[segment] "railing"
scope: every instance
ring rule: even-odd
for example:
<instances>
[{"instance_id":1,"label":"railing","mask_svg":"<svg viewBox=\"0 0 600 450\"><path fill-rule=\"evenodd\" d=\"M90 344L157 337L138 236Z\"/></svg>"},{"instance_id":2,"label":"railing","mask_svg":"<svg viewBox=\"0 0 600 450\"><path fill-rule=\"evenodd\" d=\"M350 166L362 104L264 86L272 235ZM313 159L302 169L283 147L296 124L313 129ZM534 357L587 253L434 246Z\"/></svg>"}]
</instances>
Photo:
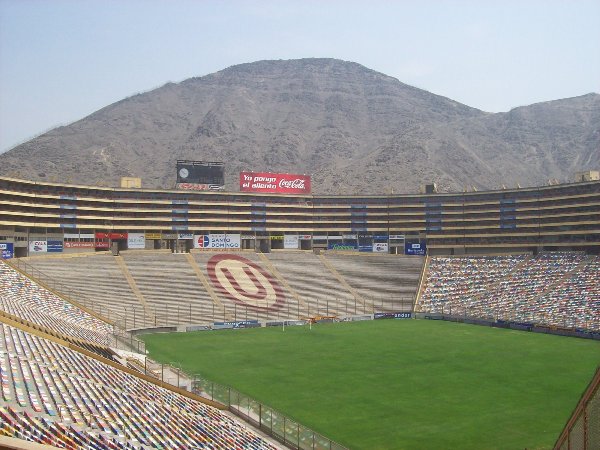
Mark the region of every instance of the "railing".
<instances>
[{"instance_id":1,"label":"railing","mask_svg":"<svg viewBox=\"0 0 600 450\"><path fill-rule=\"evenodd\" d=\"M555 445L553 450L589 450L600 449L600 365L596 371L595 375L585 391Z\"/></svg>"},{"instance_id":2,"label":"railing","mask_svg":"<svg viewBox=\"0 0 600 450\"><path fill-rule=\"evenodd\" d=\"M105 320L111 322L113 326L113 332L112 336L107 337L106 346L115 348L135 351L139 353L145 353L145 343L136 338L130 333L126 331L126 316L117 313L112 309L98 305L90 299L40 271L23 260L19 258L12 258L14 259L4 260L7 264L25 274L41 286L57 294L64 300L76 306L81 306L95 313Z\"/></svg>"},{"instance_id":3,"label":"railing","mask_svg":"<svg viewBox=\"0 0 600 450\"><path fill-rule=\"evenodd\" d=\"M479 321L484 322L488 325L495 324L499 326L503 324L513 324L513 328L519 325L526 328L543 328L549 332L556 331L559 335L561 331L581 334L600 335L600 320L595 318L590 319L565 315L559 318L555 315L536 311L524 312L515 307L491 308L462 306L448 304L444 305L437 305L416 311L417 317L436 318L454 321Z\"/></svg>"},{"instance_id":4,"label":"railing","mask_svg":"<svg viewBox=\"0 0 600 450\"><path fill-rule=\"evenodd\" d=\"M344 446L318 433L280 412L232 388L205 379L198 375L188 376L174 364L159 364L147 359L144 368L147 375L153 376L165 382L187 390L202 397L225 405L229 411L284 445L289 448L307 450L347 450Z\"/></svg>"},{"instance_id":5,"label":"railing","mask_svg":"<svg viewBox=\"0 0 600 450\"><path fill-rule=\"evenodd\" d=\"M530 311L524 312L514 305L505 305L500 308L496 307L477 307L459 306L450 304L448 305L441 305L435 309L435 312L450 316L473 318L488 320L518 323L525 323L535 325L573 330L585 330L595 332L600 332L600 320L594 319L589 320L572 316L567 316L566 314L559 318L556 314L552 314L536 311Z\"/></svg>"}]
</instances>

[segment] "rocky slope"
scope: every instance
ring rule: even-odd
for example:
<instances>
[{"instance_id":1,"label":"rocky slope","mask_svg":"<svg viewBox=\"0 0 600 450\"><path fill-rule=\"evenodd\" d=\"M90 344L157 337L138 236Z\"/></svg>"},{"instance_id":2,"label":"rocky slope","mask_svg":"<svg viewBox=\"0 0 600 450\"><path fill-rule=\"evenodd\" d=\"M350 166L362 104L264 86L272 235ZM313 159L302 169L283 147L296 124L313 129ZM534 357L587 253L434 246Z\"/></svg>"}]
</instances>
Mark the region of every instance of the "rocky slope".
<instances>
[{"instance_id":1,"label":"rocky slope","mask_svg":"<svg viewBox=\"0 0 600 450\"><path fill-rule=\"evenodd\" d=\"M490 114L410 86L355 63L331 59L304 59L284 61L263 61L235 66L213 74L165 86L112 104L75 123L55 129L0 155L5 174L19 178L97 185L118 186L121 175L142 177L144 187L173 188L175 180L175 160L188 159L226 162L226 189L238 190L239 171L244 170L312 174L313 193L334 194L416 192L422 183L434 181L444 191L462 191L468 185L480 189L545 184L549 178L572 180L574 171L600 168L600 95L592 94L517 108L506 113Z\"/></svg>"}]
</instances>

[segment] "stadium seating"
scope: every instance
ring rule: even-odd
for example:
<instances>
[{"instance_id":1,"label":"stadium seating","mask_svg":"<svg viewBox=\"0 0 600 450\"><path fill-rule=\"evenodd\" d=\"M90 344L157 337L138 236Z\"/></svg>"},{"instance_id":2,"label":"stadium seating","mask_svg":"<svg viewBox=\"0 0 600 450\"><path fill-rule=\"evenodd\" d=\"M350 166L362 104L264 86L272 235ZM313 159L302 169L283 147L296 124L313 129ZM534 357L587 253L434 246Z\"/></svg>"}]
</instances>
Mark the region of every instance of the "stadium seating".
<instances>
[{"instance_id":1,"label":"stadium seating","mask_svg":"<svg viewBox=\"0 0 600 450\"><path fill-rule=\"evenodd\" d=\"M49 291L43 288L7 265L0 261L0 309L11 315L16 316L64 335L106 346L113 331L113 327L61 299Z\"/></svg>"},{"instance_id":2,"label":"stadium seating","mask_svg":"<svg viewBox=\"0 0 600 450\"><path fill-rule=\"evenodd\" d=\"M335 268L360 295L377 311L395 311L401 307L411 309L422 269L423 259L410 256L380 255L372 256L333 254L328 253L326 257Z\"/></svg>"},{"instance_id":3,"label":"stadium seating","mask_svg":"<svg viewBox=\"0 0 600 450\"><path fill-rule=\"evenodd\" d=\"M283 276L294 291L298 293L303 302L300 307L300 317L307 317L333 315L343 315L354 312L355 300L351 293L346 291L319 259L317 255L310 252L275 252L266 255L277 271ZM358 302L358 308L363 307L359 312L365 312L362 303Z\"/></svg>"},{"instance_id":4,"label":"stadium seating","mask_svg":"<svg viewBox=\"0 0 600 450\"><path fill-rule=\"evenodd\" d=\"M279 308L270 310L247 307L240 302L235 302L223 295L219 295L219 300L224 306L229 320L254 320L265 321L282 316L286 313ZM208 280L209 276L207 270L207 262L216 254L223 255L223 253L205 252L200 252L193 255L194 259L204 275ZM245 252L240 255L263 268L263 264L259 256L253 252ZM290 297L286 296L287 301Z\"/></svg>"},{"instance_id":5,"label":"stadium seating","mask_svg":"<svg viewBox=\"0 0 600 450\"><path fill-rule=\"evenodd\" d=\"M6 324L0 324L0 379L2 386L2 402L0 408L0 434L64 448L152 448L165 449L188 448L231 448L264 449L275 448L245 427L214 408L180 394L175 393L55 343Z\"/></svg>"},{"instance_id":6,"label":"stadium seating","mask_svg":"<svg viewBox=\"0 0 600 450\"><path fill-rule=\"evenodd\" d=\"M127 318L127 329L154 325L154 319L145 314L143 306L132 291L124 275L112 256L108 254L99 254L76 257L28 258L27 263L44 274L55 280L74 292L88 305L96 311L112 318L111 312Z\"/></svg>"},{"instance_id":7,"label":"stadium seating","mask_svg":"<svg viewBox=\"0 0 600 450\"><path fill-rule=\"evenodd\" d=\"M285 303L269 310L250 307L221 295L214 301L185 255L160 252L122 252L123 261L143 299L137 298L123 272L111 255L91 255L74 258L29 258L27 263L91 301L96 311L111 311L125 317L125 323L128 329L145 327L193 324L206 324L221 320L257 320L262 321L314 316L361 314L398 309L402 301L408 304L414 299L422 262L422 258L356 255L352 256L329 254L320 257L311 252L295 251L259 255L253 252L239 253L245 258L257 264L278 280L285 297ZM203 277L208 280L207 263L217 252L199 252L192 255Z\"/></svg>"},{"instance_id":8,"label":"stadium seating","mask_svg":"<svg viewBox=\"0 0 600 450\"><path fill-rule=\"evenodd\" d=\"M421 311L437 313L456 314L570 328L579 328L598 331L600 327L600 257L574 252L553 252L528 257L523 255L486 257L461 257L451 258L431 257L426 284L418 306Z\"/></svg>"},{"instance_id":9,"label":"stadium seating","mask_svg":"<svg viewBox=\"0 0 600 450\"><path fill-rule=\"evenodd\" d=\"M169 325L189 323L204 323L212 321L213 310L213 302L187 260L186 255L158 252L140 253L123 253L123 258L128 268L150 309L157 316L156 325Z\"/></svg>"}]
</instances>

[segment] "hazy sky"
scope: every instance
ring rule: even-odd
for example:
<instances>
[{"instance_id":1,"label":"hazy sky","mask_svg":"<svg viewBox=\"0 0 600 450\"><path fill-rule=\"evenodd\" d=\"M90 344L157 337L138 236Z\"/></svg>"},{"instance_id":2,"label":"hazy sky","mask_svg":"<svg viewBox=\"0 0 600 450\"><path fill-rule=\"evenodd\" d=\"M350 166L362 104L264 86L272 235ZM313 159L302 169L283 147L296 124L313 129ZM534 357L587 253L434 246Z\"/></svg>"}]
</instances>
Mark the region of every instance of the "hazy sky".
<instances>
[{"instance_id":1,"label":"hazy sky","mask_svg":"<svg viewBox=\"0 0 600 450\"><path fill-rule=\"evenodd\" d=\"M508 110L513 107L600 91L600 0L531 0L413 1L351 0L205 1L71 0L0 0L0 152L58 125L68 124L122 98L171 82L215 72L232 65L266 59L291 59L309 57L331 57L356 62L407 83L493 113Z\"/></svg>"}]
</instances>

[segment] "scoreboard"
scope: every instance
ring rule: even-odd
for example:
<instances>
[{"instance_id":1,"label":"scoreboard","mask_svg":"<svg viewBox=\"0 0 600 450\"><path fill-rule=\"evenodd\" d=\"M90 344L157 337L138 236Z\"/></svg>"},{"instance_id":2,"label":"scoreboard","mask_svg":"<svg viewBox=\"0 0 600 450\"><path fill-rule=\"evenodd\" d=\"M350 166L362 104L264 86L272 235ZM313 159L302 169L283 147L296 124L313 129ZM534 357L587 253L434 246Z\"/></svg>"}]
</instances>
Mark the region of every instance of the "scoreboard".
<instances>
[{"instance_id":1,"label":"scoreboard","mask_svg":"<svg viewBox=\"0 0 600 450\"><path fill-rule=\"evenodd\" d=\"M222 190L224 187L224 162L218 162L192 161L184 160L177 160L177 182L176 186L178 189L199 190Z\"/></svg>"}]
</instances>

